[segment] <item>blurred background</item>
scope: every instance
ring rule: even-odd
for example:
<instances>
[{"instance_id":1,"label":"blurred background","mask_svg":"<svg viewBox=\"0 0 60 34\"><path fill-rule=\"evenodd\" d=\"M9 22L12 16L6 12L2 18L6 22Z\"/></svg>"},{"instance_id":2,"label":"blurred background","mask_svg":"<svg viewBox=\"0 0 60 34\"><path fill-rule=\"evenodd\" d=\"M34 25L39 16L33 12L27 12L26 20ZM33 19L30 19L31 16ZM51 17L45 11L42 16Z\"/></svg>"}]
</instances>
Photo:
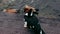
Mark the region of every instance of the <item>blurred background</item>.
<instances>
[{"instance_id":1,"label":"blurred background","mask_svg":"<svg viewBox=\"0 0 60 34\"><path fill-rule=\"evenodd\" d=\"M23 23L22 22L23 22L23 17L22 14L23 14L23 8L26 4L34 7L39 9L39 14L38 14L38 17L40 22L40 24L42 28L45 31L46 34L60 34L60 0L0 0L0 34L27 34L28 32L25 32L25 29L23 28ZM7 13L5 13L2 10L11 7L15 9L20 9L20 14L7 14ZM23 29L22 28L23 28ZM17 33L16 32L17 32ZM24 33L23 33L24 32Z\"/></svg>"}]
</instances>

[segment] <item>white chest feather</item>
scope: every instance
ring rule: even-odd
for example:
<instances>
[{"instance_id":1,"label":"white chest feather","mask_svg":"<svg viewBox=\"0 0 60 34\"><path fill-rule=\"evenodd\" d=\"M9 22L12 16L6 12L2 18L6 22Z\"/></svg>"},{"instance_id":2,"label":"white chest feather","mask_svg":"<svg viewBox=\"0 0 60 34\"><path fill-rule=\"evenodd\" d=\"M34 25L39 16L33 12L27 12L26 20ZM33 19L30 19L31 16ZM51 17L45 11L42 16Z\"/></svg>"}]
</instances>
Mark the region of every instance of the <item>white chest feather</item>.
<instances>
[{"instance_id":1,"label":"white chest feather","mask_svg":"<svg viewBox=\"0 0 60 34\"><path fill-rule=\"evenodd\" d=\"M28 13L25 13L26 16L28 16Z\"/></svg>"},{"instance_id":2,"label":"white chest feather","mask_svg":"<svg viewBox=\"0 0 60 34\"><path fill-rule=\"evenodd\" d=\"M32 16L34 14L32 13L29 15Z\"/></svg>"},{"instance_id":3,"label":"white chest feather","mask_svg":"<svg viewBox=\"0 0 60 34\"><path fill-rule=\"evenodd\" d=\"M26 16L28 16L28 13L25 13ZM29 15L32 16L34 14L32 13Z\"/></svg>"}]
</instances>

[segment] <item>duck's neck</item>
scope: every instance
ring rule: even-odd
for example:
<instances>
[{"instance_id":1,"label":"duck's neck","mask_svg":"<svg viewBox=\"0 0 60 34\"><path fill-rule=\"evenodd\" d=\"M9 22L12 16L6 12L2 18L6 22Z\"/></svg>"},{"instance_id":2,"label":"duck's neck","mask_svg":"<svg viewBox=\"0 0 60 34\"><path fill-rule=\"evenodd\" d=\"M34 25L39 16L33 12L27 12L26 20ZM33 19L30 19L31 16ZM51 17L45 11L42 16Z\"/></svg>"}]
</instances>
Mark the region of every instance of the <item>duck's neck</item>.
<instances>
[{"instance_id":1,"label":"duck's neck","mask_svg":"<svg viewBox=\"0 0 60 34\"><path fill-rule=\"evenodd\" d=\"M33 16L33 12L29 12L24 14L27 16Z\"/></svg>"}]
</instances>

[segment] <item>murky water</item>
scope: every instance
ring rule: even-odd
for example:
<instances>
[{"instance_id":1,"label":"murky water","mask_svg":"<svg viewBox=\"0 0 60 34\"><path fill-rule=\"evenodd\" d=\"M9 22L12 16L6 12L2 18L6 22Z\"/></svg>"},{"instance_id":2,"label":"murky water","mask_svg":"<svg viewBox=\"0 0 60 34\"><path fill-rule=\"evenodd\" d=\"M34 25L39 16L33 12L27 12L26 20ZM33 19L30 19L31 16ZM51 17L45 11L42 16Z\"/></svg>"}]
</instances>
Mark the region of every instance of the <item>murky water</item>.
<instances>
[{"instance_id":1,"label":"murky water","mask_svg":"<svg viewBox=\"0 0 60 34\"><path fill-rule=\"evenodd\" d=\"M23 21L23 15L17 14L9 14L4 12L0 12L0 34L31 34L31 33L28 29L23 27L24 22Z\"/></svg>"},{"instance_id":2,"label":"murky water","mask_svg":"<svg viewBox=\"0 0 60 34\"><path fill-rule=\"evenodd\" d=\"M33 34L33 32L28 29L23 27L24 26L23 15L21 14L11 14L3 12L0 12L0 34ZM60 20L59 22L60 19L53 19L45 18L41 17L43 18L40 17L40 24L42 28L45 32L47 34L60 34Z\"/></svg>"}]
</instances>

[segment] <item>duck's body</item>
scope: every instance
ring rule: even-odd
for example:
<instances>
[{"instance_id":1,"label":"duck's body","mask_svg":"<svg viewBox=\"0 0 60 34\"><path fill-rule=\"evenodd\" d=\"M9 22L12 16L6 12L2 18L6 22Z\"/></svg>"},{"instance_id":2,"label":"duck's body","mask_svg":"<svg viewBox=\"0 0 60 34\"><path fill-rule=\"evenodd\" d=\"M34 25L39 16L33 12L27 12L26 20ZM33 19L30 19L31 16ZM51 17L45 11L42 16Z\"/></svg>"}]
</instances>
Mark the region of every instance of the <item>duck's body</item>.
<instances>
[{"instance_id":1,"label":"duck's body","mask_svg":"<svg viewBox=\"0 0 60 34\"><path fill-rule=\"evenodd\" d=\"M24 26L24 27L28 27L28 28L33 30L35 33L36 34L45 34L43 30L41 29L38 18L33 14L39 14L37 13L38 9L37 11L36 9L32 7L30 9L30 6L26 6L28 7L24 9L25 14L24 15L25 22L23 23L25 23Z\"/></svg>"}]
</instances>

